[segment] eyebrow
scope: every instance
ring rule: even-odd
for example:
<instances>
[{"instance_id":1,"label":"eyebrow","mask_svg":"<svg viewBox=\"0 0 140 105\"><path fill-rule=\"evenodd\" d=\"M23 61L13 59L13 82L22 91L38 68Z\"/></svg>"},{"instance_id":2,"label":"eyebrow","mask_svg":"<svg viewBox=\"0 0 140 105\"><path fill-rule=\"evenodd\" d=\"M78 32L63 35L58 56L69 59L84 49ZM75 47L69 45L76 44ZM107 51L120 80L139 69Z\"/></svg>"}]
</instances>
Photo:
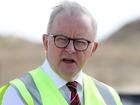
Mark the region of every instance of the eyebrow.
<instances>
[{"instance_id":1,"label":"eyebrow","mask_svg":"<svg viewBox=\"0 0 140 105\"><path fill-rule=\"evenodd\" d=\"M48 35L51 35L58 36L58 35L66 37L70 39L85 40L91 42L95 41L94 40L90 40L82 37L84 35L78 34L76 35L81 37L77 38L79 37L75 38L72 38L67 36L67 34L62 33L56 34L48 33Z\"/></svg>"},{"instance_id":2,"label":"eyebrow","mask_svg":"<svg viewBox=\"0 0 140 105\"><path fill-rule=\"evenodd\" d=\"M93 42L89 40L81 37L82 38L72 38L67 36L63 34L56 34L58 35L55 34L54 36L62 36L66 37L70 39L79 40L85 40L91 42Z\"/></svg>"}]
</instances>

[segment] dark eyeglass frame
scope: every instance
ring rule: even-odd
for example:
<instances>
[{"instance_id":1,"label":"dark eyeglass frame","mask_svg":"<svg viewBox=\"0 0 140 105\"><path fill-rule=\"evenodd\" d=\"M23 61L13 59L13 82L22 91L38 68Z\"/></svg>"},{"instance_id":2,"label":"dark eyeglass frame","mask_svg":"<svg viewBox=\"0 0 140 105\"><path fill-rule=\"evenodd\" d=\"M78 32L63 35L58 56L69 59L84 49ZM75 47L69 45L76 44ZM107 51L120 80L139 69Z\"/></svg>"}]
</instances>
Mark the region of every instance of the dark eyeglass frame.
<instances>
[{"instance_id":1,"label":"dark eyeglass frame","mask_svg":"<svg viewBox=\"0 0 140 105\"><path fill-rule=\"evenodd\" d=\"M86 39L82 38L78 38L76 39L70 38L64 35L57 35L49 33L48 36L52 36L54 39L55 46L59 48L66 48L69 44L71 40L73 41L73 45L75 50L81 52L86 51L90 43L94 42L95 41L90 41ZM65 46L61 47L56 44L56 38L58 37L61 36L69 40L68 41L68 42ZM87 45L84 49L80 50L75 47L75 42L79 40L82 40L87 42Z\"/></svg>"}]
</instances>

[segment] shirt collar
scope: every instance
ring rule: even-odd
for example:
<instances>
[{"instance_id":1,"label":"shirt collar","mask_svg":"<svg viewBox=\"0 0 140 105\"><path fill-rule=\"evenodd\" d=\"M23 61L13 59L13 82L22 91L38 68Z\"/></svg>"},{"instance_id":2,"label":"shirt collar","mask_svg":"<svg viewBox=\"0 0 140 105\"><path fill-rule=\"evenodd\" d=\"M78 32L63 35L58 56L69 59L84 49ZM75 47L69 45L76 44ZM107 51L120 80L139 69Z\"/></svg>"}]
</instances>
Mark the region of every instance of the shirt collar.
<instances>
[{"instance_id":1,"label":"shirt collar","mask_svg":"<svg viewBox=\"0 0 140 105\"><path fill-rule=\"evenodd\" d=\"M44 62L41 66L41 67L48 75L53 81L56 85L58 89L59 88L60 88L64 86L67 82L68 81L66 81L62 78L55 72L53 71L49 64L48 60L46 58ZM78 76L77 79L76 77L74 81L77 81L81 86L82 87L83 86L82 79L82 72L83 74L82 69Z\"/></svg>"}]
</instances>

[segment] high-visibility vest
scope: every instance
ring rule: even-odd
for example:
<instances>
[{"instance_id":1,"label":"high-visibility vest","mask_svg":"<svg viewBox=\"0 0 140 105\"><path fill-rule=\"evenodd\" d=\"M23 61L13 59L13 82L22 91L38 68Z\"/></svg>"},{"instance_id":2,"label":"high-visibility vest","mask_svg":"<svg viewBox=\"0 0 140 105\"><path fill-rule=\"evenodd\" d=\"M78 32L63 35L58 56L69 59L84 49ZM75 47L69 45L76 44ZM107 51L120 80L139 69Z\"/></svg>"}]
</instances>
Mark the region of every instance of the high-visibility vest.
<instances>
[{"instance_id":1,"label":"high-visibility vest","mask_svg":"<svg viewBox=\"0 0 140 105\"><path fill-rule=\"evenodd\" d=\"M21 97L21 98L26 105L68 105L67 101L64 98L54 83L49 77L41 68L38 68L34 70L29 72L29 73L19 78L9 82L9 84L7 84L1 88L0 89L0 105L2 105L2 102L3 96L5 92L9 86L13 86L19 93ZM108 86L94 79L83 73L83 82L84 100L84 105L122 105L122 104L118 95L115 90Z\"/></svg>"}]
</instances>

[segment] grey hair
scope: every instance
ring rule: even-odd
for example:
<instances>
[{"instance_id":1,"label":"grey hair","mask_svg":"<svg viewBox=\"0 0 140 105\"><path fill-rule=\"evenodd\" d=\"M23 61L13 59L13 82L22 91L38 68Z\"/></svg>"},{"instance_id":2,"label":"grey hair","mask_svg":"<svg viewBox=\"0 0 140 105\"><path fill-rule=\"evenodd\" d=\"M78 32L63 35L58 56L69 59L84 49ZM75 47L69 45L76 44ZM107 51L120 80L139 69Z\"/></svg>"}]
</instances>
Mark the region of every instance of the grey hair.
<instances>
[{"instance_id":1,"label":"grey hair","mask_svg":"<svg viewBox=\"0 0 140 105\"><path fill-rule=\"evenodd\" d=\"M54 8L50 16L48 24L47 33L51 33L50 32L52 25L53 22L55 18L60 12L64 12L69 14L72 15L76 14L81 15L83 14L89 16L91 18L92 24L92 25L94 32L93 34L96 36L97 30L97 24L95 20L88 10L77 3L75 2L68 1L64 1L62 2L58 5L55 7Z\"/></svg>"}]
</instances>

